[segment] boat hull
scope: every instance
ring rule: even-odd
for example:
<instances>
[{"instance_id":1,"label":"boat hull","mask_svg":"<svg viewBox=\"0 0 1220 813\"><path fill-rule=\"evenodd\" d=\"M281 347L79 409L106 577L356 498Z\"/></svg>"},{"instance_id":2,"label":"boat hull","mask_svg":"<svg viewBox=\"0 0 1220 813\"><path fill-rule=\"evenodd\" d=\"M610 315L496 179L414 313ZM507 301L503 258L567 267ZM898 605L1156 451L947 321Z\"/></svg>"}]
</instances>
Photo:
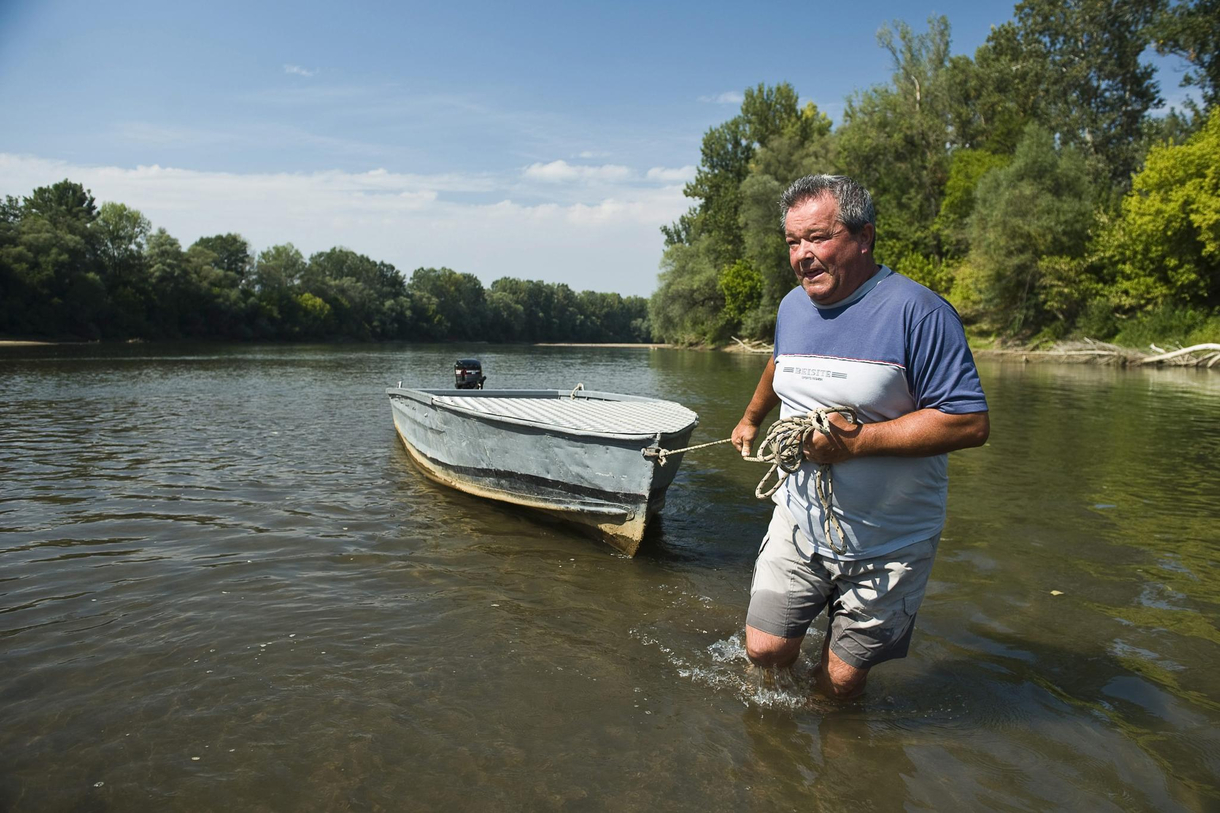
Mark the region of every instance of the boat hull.
<instances>
[{"instance_id":1,"label":"boat hull","mask_svg":"<svg viewBox=\"0 0 1220 813\"><path fill-rule=\"evenodd\" d=\"M665 467L642 454L643 449L659 446L670 448L685 446L698 420L676 431L651 434L592 433L471 412L438 402L435 391L388 389L396 431L414 463L431 479L469 494L541 511L588 529L625 554L634 557L649 522L664 505L665 494L680 464L681 455L670 455ZM480 391L479 397L498 397L496 391ZM556 398L556 392L540 391L538 397ZM588 397L629 398L588 392ZM502 390L520 398L520 392Z\"/></svg>"}]
</instances>

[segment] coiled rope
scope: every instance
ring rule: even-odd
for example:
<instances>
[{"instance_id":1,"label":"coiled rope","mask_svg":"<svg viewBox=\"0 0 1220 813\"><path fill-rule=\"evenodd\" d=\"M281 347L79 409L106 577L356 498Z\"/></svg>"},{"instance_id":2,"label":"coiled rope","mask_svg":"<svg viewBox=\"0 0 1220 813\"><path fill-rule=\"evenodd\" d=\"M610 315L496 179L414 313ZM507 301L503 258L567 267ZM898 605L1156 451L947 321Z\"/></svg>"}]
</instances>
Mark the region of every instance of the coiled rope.
<instances>
[{"instance_id":1,"label":"coiled rope","mask_svg":"<svg viewBox=\"0 0 1220 813\"><path fill-rule=\"evenodd\" d=\"M854 409L847 407L828 407L816 409L807 414L780 419L771 426L754 456L742 456L748 462L769 463L770 467L756 486L755 495L758 499L767 499L777 491L786 476L798 470L805 461L804 453L805 445L816 431L828 436L833 432L828 416L833 413L841 414L853 424L857 424L857 415ZM814 489L823 510L823 530L827 541L833 551L840 554L845 552L846 538L837 515L832 511L833 487L830 464L819 464L814 475ZM668 456L731 442L731 437L721 440L670 450L654 447L642 450L646 458L657 458L659 465L665 466ZM767 481L774 473L776 481L767 487ZM835 535L840 542L836 546Z\"/></svg>"}]
</instances>

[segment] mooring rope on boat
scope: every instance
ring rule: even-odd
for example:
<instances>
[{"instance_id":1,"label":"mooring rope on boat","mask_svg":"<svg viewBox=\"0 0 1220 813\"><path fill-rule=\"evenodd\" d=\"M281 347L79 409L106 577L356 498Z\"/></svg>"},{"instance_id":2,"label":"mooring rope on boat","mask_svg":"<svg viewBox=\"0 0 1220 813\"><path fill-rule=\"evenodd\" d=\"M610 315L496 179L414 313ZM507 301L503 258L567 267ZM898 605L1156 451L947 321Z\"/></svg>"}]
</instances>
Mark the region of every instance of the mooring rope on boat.
<instances>
[{"instance_id":1,"label":"mooring rope on boat","mask_svg":"<svg viewBox=\"0 0 1220 813\"><path fill-rule=\"evenodd\" d=\"M769 463L770 467L760 480L755 490L755 497L766 500L777 491L786 476L798 470L805 461L804 446L815 431L830 436L832 429L829 419L831 413L841 414L853 424L857 424L857 415L854 409L847 407L828 407L816 409L807 414L780 419L769 428L755 456L743 455L743 459L749 462ZM830 464L819 464L815 471L814 488L823 510L823 530L828 543L835 552L841 554L845 552L846 538L839 520L832 510L833 486ZM643 450L643 456L656 459L663 467L668 456L731 442L732 437L677 449L648 448ZM767 482L774 473L776 477L775 482L764 490ZM839 545L835 544L832 528L839 541Z\"/></svg>"}]
</instances>

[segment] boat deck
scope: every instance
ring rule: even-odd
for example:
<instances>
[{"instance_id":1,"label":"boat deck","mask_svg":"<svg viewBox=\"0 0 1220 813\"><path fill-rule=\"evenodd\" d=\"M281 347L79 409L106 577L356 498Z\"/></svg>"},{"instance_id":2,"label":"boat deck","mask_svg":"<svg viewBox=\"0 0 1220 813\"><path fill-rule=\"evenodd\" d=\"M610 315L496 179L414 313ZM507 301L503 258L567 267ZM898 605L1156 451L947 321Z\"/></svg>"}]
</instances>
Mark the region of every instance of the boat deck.
<instances>
[{"instance_id":1,"label":"boat deck","mask_svg":"<svg viewBox=\"0 0 1220 813\"><path fill-rule=\"evenodd\" d=\"M639 434L673 433L687 428L697 421L697 414L677 403L662 401L634 401L604 400L579 394L574 399L565 395L561 397L506 397L435 395L434 403L480 414L549 425L580 432Z\"/></svg>"}]
</instances>

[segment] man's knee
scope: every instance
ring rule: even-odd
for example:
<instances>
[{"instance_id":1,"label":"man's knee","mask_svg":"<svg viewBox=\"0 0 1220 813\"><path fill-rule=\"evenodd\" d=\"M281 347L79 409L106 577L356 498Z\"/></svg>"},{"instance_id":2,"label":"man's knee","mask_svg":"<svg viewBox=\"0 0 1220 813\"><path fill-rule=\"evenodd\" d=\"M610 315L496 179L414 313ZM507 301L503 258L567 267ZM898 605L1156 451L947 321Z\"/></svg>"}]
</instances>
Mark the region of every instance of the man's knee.
<instances>
[{"instance_id":1,"label":"man's knee","mask_svg":"<svg viewBox=\"0 0 1220 813\"><path fill-rule=\"evenodd\" d=\"M823 667L820 671L822 679L821 684L824 691L837 699L844 700L854 698L863 692L868 672L868 668L855 667L841 659L832 651L827 649Z\"/></svg>"},{"instance_id":2,"label":"man's knee","mask_svg":"<svg viewBox=\"0 0 1220 813\"><path fill-rule=\"evenodd\" d=\"M766 668L786 667L794 663L799 655L800 648L803 637L785 638L767 633L747 625L746 630L746 654L755 665Z\"/></svg>"},{"instance_id":3,"label":"man's knee","mask_svg":"<svg viewBox=\"0 0 1220 813\"><path fill-rule=\"evenodd\" d=\"M830 676L824 687L828 694L839 700L848 700L857 697L865 690L865 677L837 680Z\"/></svg>"}]
</instances>

